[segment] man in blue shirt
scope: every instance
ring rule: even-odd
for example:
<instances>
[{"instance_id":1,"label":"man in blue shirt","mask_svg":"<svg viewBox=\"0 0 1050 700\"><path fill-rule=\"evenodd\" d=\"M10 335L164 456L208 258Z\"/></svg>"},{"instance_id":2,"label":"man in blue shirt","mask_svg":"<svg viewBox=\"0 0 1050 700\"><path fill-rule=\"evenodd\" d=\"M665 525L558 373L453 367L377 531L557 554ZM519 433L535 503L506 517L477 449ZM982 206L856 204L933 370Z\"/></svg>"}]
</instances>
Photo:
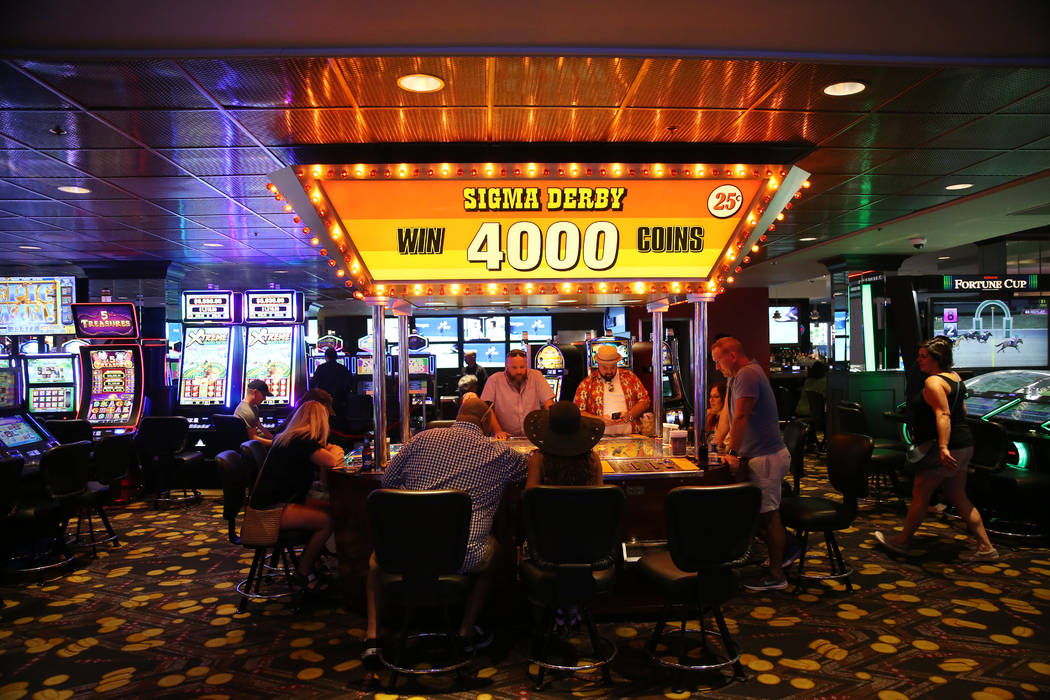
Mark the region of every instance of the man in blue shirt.
<instances>
[{"instance_id":1,"label":"man in blue shirt","mask_svg":"<svg viewBox=\"0 0 1050 700\"><path fill-rule=\"evenodd\" d=\"M728 399L724 404L715 438L716 444L724 442L726 464L735 472L739 471L742 460L746 460L749 481L761 487L760 530L769 550L769 575L759 581L744 585L751 590L774 590L788 587L782 567L797 558L797 547L790 557L784 558L786 534L779 515L781 483L790 468L791 456L780 434L776 401L770 381L761 366L745 354L741 342L735 338L726 337L717 341L711 348L712 357L717 367L728 379Z\"/></svg>"},{"instance_id":2,"label":"man in blue shirt","mask_svg":"<svg viewBox=\"0 0 1050 700\"><path fill-rule=\"evenodd\" d=\"M460 489L470 494L473 508L466 553L460 571L464 573L478 573L478 578L466 603L459 634L472 648L483 648L492 640L475 623L483 605L491 580L491 567L487 566L493 555L494 542L489 535L500 498L507 485L525 479L527 471L527 456L508 447L503 443L490 441L485 434L491 427L492 413L490 405L471 392L464 396L455 424L451 427L421 431L392 458L383 474L382 488L415 490ZM378 572L373 555L370 565L367 596L368 612L365 648L362 659L374 667L378 652L378 613L380 609Z\"/></svg>"}]
</instances>

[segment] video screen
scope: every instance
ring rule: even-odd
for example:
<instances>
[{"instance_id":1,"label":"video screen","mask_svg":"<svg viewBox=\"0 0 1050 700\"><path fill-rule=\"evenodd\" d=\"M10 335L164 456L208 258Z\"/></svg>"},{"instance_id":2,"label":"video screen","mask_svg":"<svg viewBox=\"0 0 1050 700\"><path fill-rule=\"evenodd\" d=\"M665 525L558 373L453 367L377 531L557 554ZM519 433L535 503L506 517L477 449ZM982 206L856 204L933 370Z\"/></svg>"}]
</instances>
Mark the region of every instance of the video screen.
<instances>
[{"instance_id":1,"label":"video screen","mask_svg":"<svg viewBox=\"0 0 1050 700\"><path fill-rule=\"evenodd\" d=\"M486 367L495 367L504 368L506 361L506 344L503 342L494 343L475 342L471 343L463 343L463 352L475 351L477 364Z\"/></svg>"},{"instance_id":2,"label":"video screen","mask_svg":"<svg viewBox=\"0 0 1050 700\"><path fill-rule=\"evenodd\" d=\"M276 326L274 327L248 327L247 343L245 353L245 371L244 386L256 379L264 381L272 394L264 400L263 405L286 404L291 402L292 369L294 326Z\"/></svg>"},{"instance_id":3,"label":"video screen","mask_svg":"<svg viewBox=\"0 0 1050 700\"><path fill-rule=\"evenodd\" d=\"M810 341L813 346L828 346L828 324L824 323L810 323Z\"/></svg>"},{"instance_id":4,"label":"video screen","mask_svg":"<svg viewBox=\"0 0 1050 700\"><path fill-rule=\"evenodd\" d=\"M615 335L627 333L626 322L626 311L625 307L611 307L606 309L605 314L605 332Z\"/></svg>"},{"instance_id":5,"label":"video screen","mask_svg":"<svg viewBox=\"0 0 1050 700\"><path fill-rule=\"evenodd\" d=\"M1040 425L1050 420L1050 403L1040 403L1028 401L1023 401L1018 404L995 415L992 419L1001 419L1022 422L1036 425Z\"/></svg>"},{"instance_id":6,"label":"video screen","mask_svg":"<svg viewBox=\"0 0 1050 700\"><path fill-rule=\"evenodd\" d=\"M565 370L565 360L564 355L557 346L548 344L538 350L534 358L534 365L537 370Z\"/></svg>"},{"instance_id":7,"label":"video screen","mask_svg":"<svg viewBox=\"0 0 1050 700\"><path fill-rule=\"evenodd\" d=\"M522 340L522 332L527 333L529 341L536 340L552 340L552 317L548 315L543 316L513 316L508 318L509 328L509 339L513 341Z\"/></svg>"},{"instance_id":8,"label":"video screen","mask_svg":"<svg viewBox=\"0 0 1050 700\"><path fill-rule=\"evenodd\" d=\"M416 333L432 342L439 341L458 341L458 317L414 317Z\"/></svg>"},{"instance_id":9,"label":"video screen","mask_svg":"<svg viewBox=\"0 0 1050 700\"><path fill-rule=\"evenodd\" d=\"M597 360L595 355L597 348L601 345L610 345L614 347L620 356L618 367L630 368L631 364L629 340L622 338L616 338L605 337L589 341L587 347L589 366L592 370L597 368Z\"/></svg>"},{"instance_id":10,"label":"video screen","mask_svg":"<svg viewBox=\"0 0 1050 700\"><path fill-rule=\"evenodd\" d=\"M933 335L944 335L952 339L955 345L953 352L954 368L971 368L1046 367L1048 358L1048 319L1046 298L1018 298L1010 300L989 299L982 301L935 300L933 304Z\"/></svg>"},{"instance_id":11,"label":"video screen","mask_svg":"<svg viewBox=\"0 0 1050 700\"><path fill-rule=\"evenodd\" d=\"M963 400L968 416L975 418L983 416L1001 406L1005 404L1007 400L1001 398L970 396Z\"/></svg>"},{"instance_id":12,"label":"video screen","mask_svg":"<svg viewBox=\"0 0 1050 700\"><path fill-rule=\"evenodd\" d=\"M55 335L75 333L71 305L75 300L75 277L69 276L54 277L0 277L0 335Z\"/></svg>"},{"instance_id":13,"label":"video screen","mask_svg":"<svg viewBox=\"0 0 1050 700\"><path fill-rule=\"evenodd\" d=\"M772 306L768 308L769 320L769 344L795 344L799 343L798 334L799 319L797 306Z\"/></svg>"},{"instance_id":14,"label":"video screen","mask_svg":"<svg viewBox=\"0 0 1050 700\"><path fill-rule=\"evenodd\" d=\"M28 410L32 413L65 413L74 411L74 389L71 385L66 387L28 387Z\"/></svg>"},{"instance_id":15,"label":"video screen","mask_svg":"<svg viewBox=\"0 0 1050 700\"><path fill-rule=\"evenodd\" d=\"M0 418L0 441L6 449L42 441L43 437L20 415Z\"/></svg>"},{"instance_id":16,"label":"video screen","mask_svg":"<svg viewBox=\"0 0 1050 700\"><path fill-rule=\"evenodd\" d=\"M485 340L495 342L505 342L507 337L505 316L489 316L485 317L463 317L463 336L465 341L478 341Z\"/></svg>"},{"instance_id":17,"label":"video screen","mask_svg":"<svg viewBox=\"0 0 1050 700\"><path fill-rule=\"evenodd\" d=\"M425 374L433 374L434 370L434 360L432 355L420 355L414 356L410 355L408 365L410 375Z\"/></svg>"},{"instance_id":18,"label":"video screen","mask_svg":"<svg viewBox=\"0 0 1050 700\"><path fill-rule=\"evenodd\" d=\"M70 356L63 357L32 357L26 359L27 384L74 384L74 358Z\"/></svg>"},{"instance_id":19,"label":"video screen","mask_svg":"<svg viewBox=\"0 0 1050 700\"><path fill-rule=\"evenodd\" d=\"M384 317L384 339L387 344L393 343L397 343L399 339L399 323L396 317ZM371 316L366 319L366 330L368 336L374 336L374 327Z\"/></svg>"},{"instance_id":20,"label":"video screen","mask_svg":"<svg viewBox=\"0 0 1050 700\"><path fill-rule=\"evenodd\" d=\"M427 349L429 353L435 356L436 366L439 369L458 369L460 365L460 359L458 345L453 343L432 343Z\"/></svg>"},{"instance_id":21,"label":"video screen","mask_svg":"<svg viewBox=\"0 0 1050 700\"><path fill-rule=\"evenodd\" d=\"M13 408L19 404L18 385L17 373L14 367L4 367L0 369L0 409Z\"/></svg>"}]
</instances>

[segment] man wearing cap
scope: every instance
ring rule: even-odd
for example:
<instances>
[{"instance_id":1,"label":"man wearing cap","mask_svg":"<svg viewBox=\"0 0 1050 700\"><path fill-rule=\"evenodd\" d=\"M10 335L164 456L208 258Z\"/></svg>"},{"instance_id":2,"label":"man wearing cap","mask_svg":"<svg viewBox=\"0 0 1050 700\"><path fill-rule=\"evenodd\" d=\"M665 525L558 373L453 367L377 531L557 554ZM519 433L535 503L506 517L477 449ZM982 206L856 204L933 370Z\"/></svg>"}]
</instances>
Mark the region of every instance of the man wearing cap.
<instances>
[{"instance_id":1,"label":"man wearing cap","mask_svg":"<svg viewBox=\"0 0 1050 700\"><path fill-rule=\"evenodd\" d=\"M573 402L580 407L582 414L603 420L606 435L627 434L641 430L641 417L650 406L649 394L634 372L617 366L621 356L613 345L600 345L595 352L597 368L577 388Z\"/></svg>"},{"instance_id":2,"label":"man wearing cap","mask_svg":"<svg viewBox=\"0 0 1050 700\"><path fill-rule=\"evenodd\" d=\"M263 442L268 445L272 442L273 436L267 428L260 423L258 407L271 393L266 383L260 379L253 379L248 383L245 398L239 403L233 413L246 422L250 436Z\"/></svg>"},{"instance_id":3,"label":"man wearing cap","mask_svg":"<svg viewBox=\"0 0 1050 700\"><path fill-rule=\"evenodd\" d=\"M448 428L434 428L417 433L390 461L382 477L382 488L416 490L459 489L469 493L472 503L471 523L466 552L460 572L479 576L466 603L459 634L472 649L485 647L492 638L475 625L491 581L491 562L495 540L490 537L493 519L505 487L526 477L527 456L501 443L490 441L486 436L493 414L488 403L478 398L476 394L469 393L464 396L455 424ZM379 573L373 556L368 579L368 616L363 661L374 665L378 652Z\"/></svg>"},{"instance_id":4,"label":"man wearing cap","mask_svg":"<svg viewBox=\"0 0 1050 700\"><path fill-rule=\"evenodd\" d=\"M481 399L493 402L492 428L493 434L500 439L505 439L510 436L524 436L523 422L526 415L534 410L550 407L554 399L553 392L541 373L537 370L529 369L525 352L519 349L508 351L504 372L492 375L485 384Z\"/></svg>"}]
</instances>

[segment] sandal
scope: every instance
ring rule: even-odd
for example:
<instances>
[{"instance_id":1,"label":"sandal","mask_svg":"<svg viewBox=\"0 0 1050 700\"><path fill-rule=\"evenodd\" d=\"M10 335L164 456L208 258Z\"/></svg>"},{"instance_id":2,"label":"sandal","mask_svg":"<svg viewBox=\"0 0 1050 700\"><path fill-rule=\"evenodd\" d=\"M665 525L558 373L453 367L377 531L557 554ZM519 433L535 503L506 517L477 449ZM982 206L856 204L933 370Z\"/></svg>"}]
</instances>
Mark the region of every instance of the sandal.
<instances>
[{"instance_id":1,"label":"sandal","mask_svg":"<svg viewBox=\"0 0 1050 700\"><path fill-rule=\"evenodd\" d=\"M906 556L908 553L906 548L896 545L880 531L875 531L873 535L875 540L883 547L893 553Z\"/></svg>"},{"instance_id":2,"label":"sandal","mask_svg":"<svg viewBox=\"0 0 1050 700\"><path fill-rule=\"evenodd\" d=\"M292 577L293 583L303 592L309 594L325 594L328 590L328 582L321 578L317 574L313 573L304 575L298 572L293 572Z\"/></svg>"}]
</instances>

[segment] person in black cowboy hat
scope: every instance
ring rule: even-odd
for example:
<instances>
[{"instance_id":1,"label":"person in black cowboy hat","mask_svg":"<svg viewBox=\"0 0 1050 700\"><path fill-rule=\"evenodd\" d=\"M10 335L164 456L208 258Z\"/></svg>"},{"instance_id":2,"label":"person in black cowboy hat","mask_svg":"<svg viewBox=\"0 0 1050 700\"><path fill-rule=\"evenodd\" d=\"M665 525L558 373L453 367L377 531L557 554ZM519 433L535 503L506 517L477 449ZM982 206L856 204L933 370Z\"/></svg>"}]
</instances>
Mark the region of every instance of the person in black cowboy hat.
<instances>
[{"instance_id":1,"label":"person in black cowboy hat","mask_svg":"<svg viewBox=\"0 0 1050 700\"><path fill-rule=\"evenodd\" d=\"M553 404L549 410L537 410L528 414L524 421L524 432L528 438L538 449L532 453L528 466L527 488L540 485L601 485L602 473L600 461L592 448L599 442L605 431L605 424L599 419L581 415L580 409L571 401L560 401Z\"/></svg>"}]
</instances>

